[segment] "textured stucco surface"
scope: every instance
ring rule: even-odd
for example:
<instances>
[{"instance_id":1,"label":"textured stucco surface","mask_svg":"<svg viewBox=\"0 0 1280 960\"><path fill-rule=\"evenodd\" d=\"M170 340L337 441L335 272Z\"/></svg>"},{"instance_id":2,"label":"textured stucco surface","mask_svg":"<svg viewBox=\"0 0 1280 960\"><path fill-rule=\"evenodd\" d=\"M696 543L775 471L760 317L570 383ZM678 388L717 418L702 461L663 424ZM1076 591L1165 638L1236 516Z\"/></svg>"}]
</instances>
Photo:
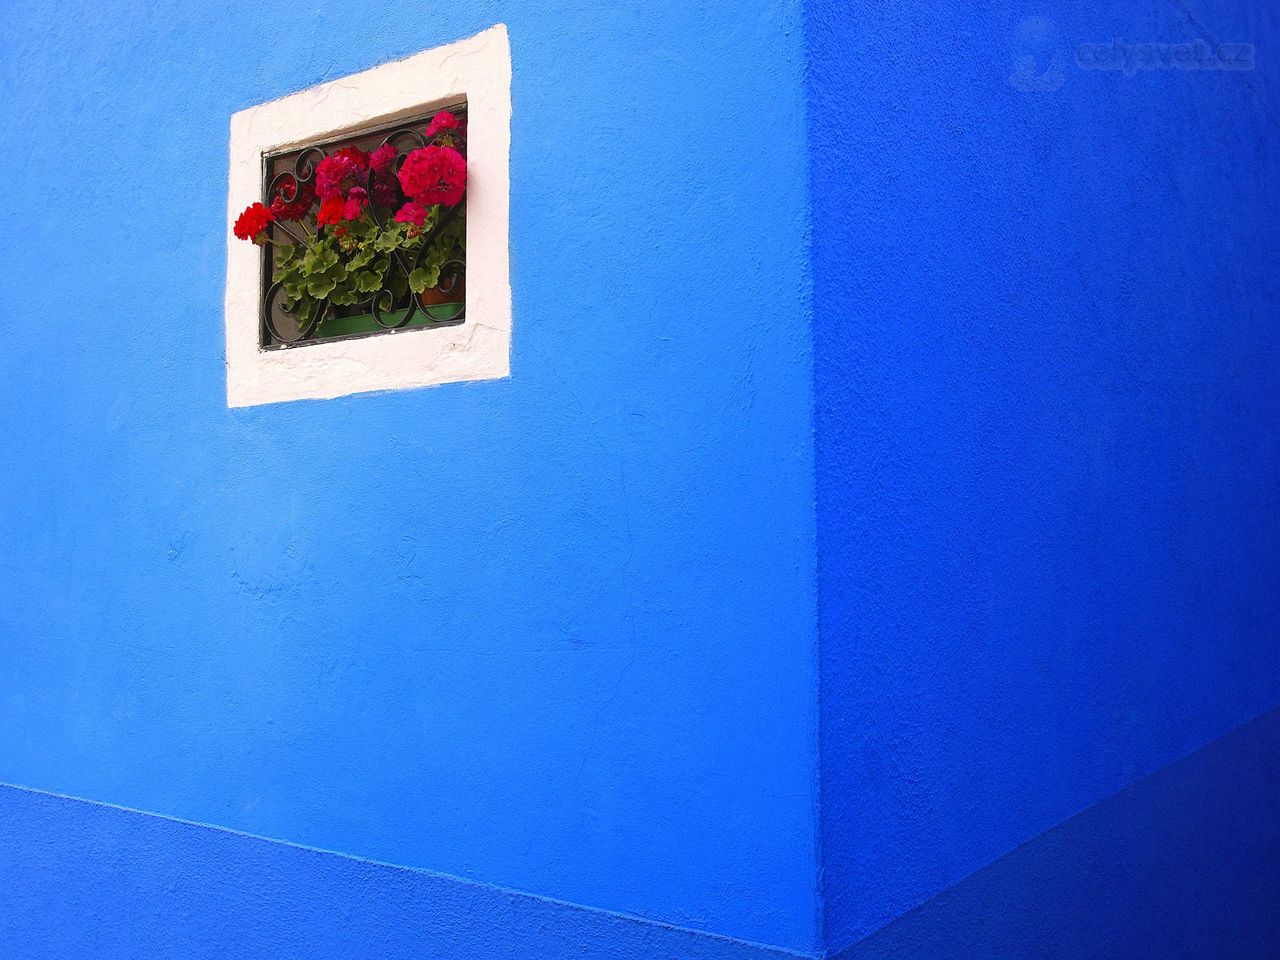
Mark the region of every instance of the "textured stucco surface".
<instances>
[{"instance_id":1,"label":"textured stucco surface","mask_svg":"<svg viewBox=\"0 0 1280 960\"><path fill-rule=\"evenodd\" d=\"M1280 281L1274 252L1280 248L1280 82L1275 54L1280 7L1244 2L1037 4L942 2L891 5L813 0L810 11L815 367L822 673L822 839L828 947L836 951L1062 820L1280 703ZM1249 73L1085 71L1072 62L1078 43L1191 41L1203 37L1255 44L1257 68ZM1012 81L1023 61L1044 90ZM1065 854L1059 868L1070 877L1077 864Z\"/></svg>"},{"instance_id":2,"label":"textured stucco surface","mask_svg":"<svg viewBox=\"0 0 1280 960\"><path fill-rule=\"evenodd\" d=\"M788 960L797 954L530 896L427 872L379 864L159 817L0 785L0 941L5 956L27 960L204 960L351 960L408 960L483 957L499 960L570 960L575 957L620 960Z\"/></svg>"},{"instance_id":3,"label":"textured stucco surface","mask_svg":"<svg viewBox=\"0 0 1280 960\"><path fill-rule=\"evenodd\" d=\"M807 956L530 896L428 872L376 864L168 819L0 785L0 940L8 954L28 960L263 957L273 960L479 956L528 960L587 958L664 960L778 960ZM838 960L970 960L980 957L1086 960L1134 958L1270 960L1280 939L1280 804L1280 709L1148 777L1041 835L839 954Z\"/></svg>"},{"instance_id":4,"label":"textured stucco surface","mask_svg":"<svg viewBox=\"0 0 1280 960\"><path fill-rule=\"evenodd\" d=\"M782 946L814 945L816 685L809 337L801 299L806 208L799 2L693 4L305 2L275 3L57 3L7 7L0 21L0 132L15 148L0 156L4 180L21 185L0 208L4 242L0 320L11 334L0 356L0 441L6 464L0 511L0 780L228 827ZM512 46L511 259L515 335L510 380L228 411L224 390L222 325L228 118L241 108L465 36L505 22Z\"/></svg>"},{"instance_id":5,"label":"textured stucco surface","mask_svg":"<svg viewBox=\"0 0 1280 960\"><path fill-rule=\"evenodd\" d=\"M1280 786L1280 711L1273 711L1051 829L836 956L836 960L973 960L977 958L1056 960L1144 960L1155 957L1165 960L1275 960L1280 938Z\"/></svg>"},{"instance_id":6,"label":"textured stucco surface","mask_svg":"<svg viewBox=\"0 0 1280 960\"><path fill-rule=\"evenodd\" d=\"M0 787L0 929L49 955L350 955L352 943L394 958L429 942L443 955L763 958L761 947L914 959L1063 945L1034 900L1061 898L1093 935L1116 929L1115 907L1152 922L1134 957L1158 940L1175 955L1181 915L1207 896L1192 942L1213 952L1236 913L1275 890L1275 825L1274 714L1171 771L1147 777L1280 703L1280 373L1277 191L1280 167L1275 10L1239 3L1146 2L1014 11L994 4L756 1L688 4L321 2L201 9L179 4L29 4L0 19L0 133L21 146L0 155L10 192L0 206L2 325L13 333L0 353L0 780L401 865L388 867L98 805ZM225 408L222 323L228 116L238 109L483 30L506 22L512 46L511 258L514 328L511 379L240 410ZM1257 69L1242 73L1083 71L1070 58L1077 42L1192 40L1201 34L1258 46ZM1275 929L1254 923L1250 943L1265 951Z\"/></svg>"}]
</instances>

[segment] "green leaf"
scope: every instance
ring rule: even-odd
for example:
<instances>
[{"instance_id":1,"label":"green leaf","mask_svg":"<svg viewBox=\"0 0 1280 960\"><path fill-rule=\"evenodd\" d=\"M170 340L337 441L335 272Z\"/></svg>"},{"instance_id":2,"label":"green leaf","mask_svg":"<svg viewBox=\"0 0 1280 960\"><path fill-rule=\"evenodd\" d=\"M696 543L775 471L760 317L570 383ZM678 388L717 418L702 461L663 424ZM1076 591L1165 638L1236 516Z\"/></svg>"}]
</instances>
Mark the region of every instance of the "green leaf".
<instances>
[{"instance_id":1,"label":"green leaf","mask_svg":"<svg viewBox=\"0 0 1280 960\"><path fill-rule=\"evenodd\" d=\"M438 264L433 266L419 267L411 272L408 279L409 288L415 293L419 293L438 284L440 269Z\"/></svg>"},{"instance_id":2,"label":"green leaf","mask_svg":"<svg viewBox=\"0 0 1280 960\"><path fill-rule=\"evenodd\" d=\"M319 298L325 298L334 290L337 284L336 280L327 276L317 276L307 280L307 291L311 296Z\"/></svg>"},{"instance_id":3,"label":"green leaf","mask_svg":"<svg viewBox=\"0 0 1280 960\"><path fill-rule=\"evenodd\" d=\"M303 268L308 273L322 273L338 263L338 253L324 244L310 249L303 259Z\"/></svg>"},{"instance_id":4,"label":"green leaf","mask_svg":"<svg viewBox=\"0 0 1280 960\"><path fill-rule=\"evenodd\" d=\"M388 252L397 249L402 243L404 239L404 231L401 225L397 225L380 232L373 242L373 246L377 251Z\"/></svg>"},{"instance_id":5,"label":"green leaf","mask_svg":"<svg viewBox=\"0 0 1280 960\"><path fill-rule=\"evenodd\" d=\"M370 293L379 289L382 285L382 276L375 272L371 271L364 271L356 275L355 280L355 285L357 290L364 293Z\"/></svg>"}]
</instances>

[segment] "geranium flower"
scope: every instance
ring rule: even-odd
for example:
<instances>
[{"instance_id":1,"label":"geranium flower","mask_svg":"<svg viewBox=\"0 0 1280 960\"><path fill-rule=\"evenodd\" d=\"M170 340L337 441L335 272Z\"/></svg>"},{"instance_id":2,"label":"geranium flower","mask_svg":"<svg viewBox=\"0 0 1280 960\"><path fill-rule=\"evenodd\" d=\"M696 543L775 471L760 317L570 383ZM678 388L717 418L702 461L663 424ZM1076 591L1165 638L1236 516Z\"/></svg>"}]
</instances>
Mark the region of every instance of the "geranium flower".
<instances>
[{"instance_id":1,"label":"geranium flower","mask_svg":"<svg viewBox=\"0 0 1280 960\"><path fill-rule=\"evenodd\" d=\"M369 156L369 167L377 173L385 173L390 171L399 155L399 150L394 144L384 143Z\"/></svg>"},{"instance_id":2,"label":"geranium flower","mask_svg":"<svg viewBox=\"0 0 1280 960\"><path fill-rule=\"evenodd\" d=\"M459 131L461 125L457 118L448 110L442 110L433 117L425 131L425 136L428 140L437 134L446 131Z\"/></svg>"},{"instance_id":3,"label":"geranium flower","mask_svg":"<svg viewBox=\"0 0 1280 960\"><path fill-rule=\"evenodd\" d=\"M401 199L401 192L397 179L392 174L377 174L373 183L372 198L374 203L382 207L391 207L397 205Z\"/></svg>"},{"instance_id":4,"label":"geranium flower","mask_svg":"<svg viewBox=\"0 0 1280 960\"><path fill-rule=\"evenodd\" d=\"M266 231L268 227L276 218L271 210L259 202L255 202L245 209L234 224L233 231L235 236L240 239L250 240L256 244L263 244L266 240Z\"/></svg>"},{"instance_id":5,"label":"geranium flower","mask_svg":"<svg viewBox=\"0 0 1280 960\"><path fill-rule=\"evenodd\" d=\"M355 147L346 147L323 159L316 168L315 182L317 191L322 200L345 193L349 189L364 182L369 159L367 154Z\"/></svg>"},{"instance_id":6,"label":"geranium flower","mask_svg":"<svg viewBox=\"0 0 1280 960\"><path fill-rule=\"evenodd\" d=\"M346 158L351 160L358 167L363 169L369 167L369 154L355 146L348 146L336 151L335 156Z\"/></svg>"},{"instance_id":7,"label":"geranium flower","mask_svg":"<svg viewBox=\"0 0 1280 960\"><path fill-rule=\"evenodd\" d=\"M419 226L423 225L429 213L428 208L414 201L409 201L394 216L395 222L404 223L410 223Z\"/></svg>"},{"instance_id":8,"label":"geranium flower","mask_svg":"<svg viewBox=\"0 0 1280 960\"><path fill-rule=\"evenodd\" d=\"M271 204L270 208L276 219L282 221L299 221L308 213L316 198L315 190L310 182L299 187L295 178L290 175L282 181Z\"/></svg>"},{"instance_id":9,"label":"geranium flower","mask_svg":"<svg viewBox=\"0 0 1280 960\"><path fill-rule=\"evenodd\" d=\"M398 173L398 177L405 194L424 205L442 204L452 206L460 202L465 191L466 177L466 161L459 152L451 147L432 145L409 152Z\"/></svg>"},{"instance_id":10,"label":"geranium flower","mask_svg":"<svg viewBox=\"0 0 1280 960\"><path fill-rule=\"evenodd\" d=\"M340 194L335 194L322 200L316 219L318 225L328 225L340 223L343 217L345 202Z\"/></svg>"},{"instance_id":11,"label":"geranium flower","mask_svg":"<svg viewBox=\"0 0 1280 960\"><path fill-rule=\"evenodd\" d=\"M348 221L353 221L359 219L368 203L368 193L363 187L353 187L348 193L343 209L343 218Z\"/></svg>"}]
</instances>

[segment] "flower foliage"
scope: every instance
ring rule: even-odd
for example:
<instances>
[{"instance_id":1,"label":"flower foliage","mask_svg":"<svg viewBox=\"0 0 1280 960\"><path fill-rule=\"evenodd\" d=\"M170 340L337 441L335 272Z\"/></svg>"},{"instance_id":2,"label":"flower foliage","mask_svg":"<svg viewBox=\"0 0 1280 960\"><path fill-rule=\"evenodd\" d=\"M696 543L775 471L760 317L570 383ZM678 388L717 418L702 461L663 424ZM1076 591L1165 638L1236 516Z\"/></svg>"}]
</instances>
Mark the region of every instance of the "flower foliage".
<instances>
[{"instance_id":1,"label":"flower foliage","mask_svg":"<svg viewBox=\"0 0 1280 960\"><path fill-rule=\"evenodd\" d=\"M365 304L389 290L397 302L438 284L443 263L462 257L465 242L464 217L445 213L463 201L466 187L465 124L449 111L442 111L431 119L423 135L424 145L403 155L395 143L387 142L368 153L351 143L323 157L313 168L277 177L265 202L252 202L234 223L235 237L272 246L273 282L282 286L284 309L302 318L333 308Z\"/></svg>"}]
</instances>

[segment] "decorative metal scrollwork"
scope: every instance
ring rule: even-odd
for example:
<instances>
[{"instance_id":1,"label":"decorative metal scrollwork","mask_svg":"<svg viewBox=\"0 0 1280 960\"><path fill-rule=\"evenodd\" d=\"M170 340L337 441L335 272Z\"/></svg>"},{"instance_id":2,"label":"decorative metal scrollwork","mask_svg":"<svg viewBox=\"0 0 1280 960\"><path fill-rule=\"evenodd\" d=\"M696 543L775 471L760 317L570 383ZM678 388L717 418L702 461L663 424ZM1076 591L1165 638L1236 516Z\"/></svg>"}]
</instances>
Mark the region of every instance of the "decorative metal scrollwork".
<instances>
[{"instance_id":1,"label":"decorative metal scrollwork","mask_svg":"<svg viewBox=\"0 0 1280 960\"><path fill-rule=\"evenodd\" d=\"M465 303L459 303L455 314L442 318L433 317L409 287L409 279L446 229L465 211L465 187L462 198L455 206L442 206L412 252L396 248L387 252L387 262L380 287L343 309L343 313L371 317L377 328L371 333L404 329L422 312L432 325L454 325L465 321ZM262 311L263 345L267 347L285 347L331 339L321 334L325 319L334 316L335 307L325 298L320 298L309 314L301 317L284 308L285 292L283 282L272 282L272 257L270 245L264 247ZM272 174L270 160L264 179L264 203L269 206L277 198L285 204L296 202L315 182L318 168L325 157L360 138L348 138L343 141L302 149L293 159L292 167ZM396 146L398 154L391 174L396 175L410 151L436 143L455 145L465 154L465 134L458 128L443 130L428 139L418 128L425 125L425 120L410 126L402 125L384 135L379 144ZM318 224L312 211L294 222L275 221L270 225L298 244L305 243L308 235L322 237L333 227ZM436 290L448 297L465 283L465 260L452 257L443 264ZM390 210L374 203L376 172L370 167L365 184L368 198L367 210L379 230L389 230ZM281 315L293 318L293 329L282 329L277 320Z\"/></svg>"}]
</instances>

